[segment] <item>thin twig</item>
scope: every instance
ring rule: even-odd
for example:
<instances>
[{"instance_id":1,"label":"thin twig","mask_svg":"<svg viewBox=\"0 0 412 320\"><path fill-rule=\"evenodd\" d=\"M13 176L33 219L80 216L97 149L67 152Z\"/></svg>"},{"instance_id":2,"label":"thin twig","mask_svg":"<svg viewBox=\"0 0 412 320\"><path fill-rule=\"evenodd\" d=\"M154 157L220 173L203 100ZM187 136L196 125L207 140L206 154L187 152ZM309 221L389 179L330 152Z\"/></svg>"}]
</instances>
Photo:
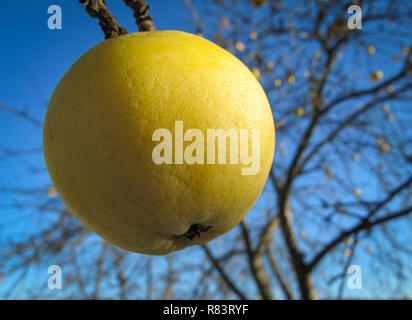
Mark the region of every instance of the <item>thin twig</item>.
<instances>
[{"instance_id":1,"label":"thin twig","mask_svg":"<svg viewBox=\"0 0 412 320\"><path fill-rule=\"evenodd\" d=\"M203 31L203 25L198 13L193 4L191 0L184 0L184 3L189 10L193 20L196 26L197 31L195 32L198 33L202 33Z\"/></svg>"},{"instance_id":2,"label":"thin twig","mask_svg":"<svg viewBox=\"0 0 412 320\"><path fill-rule=\"evenodd\" d=\"M378 225L382 223L402 217L411 213L412 211L412 207L407 207L407 208L388 215L371 222L368 218L366 218L353 227L342 232L332 240L313 258L311 262L307 265L309 270L313 269L317 266L324 256L337 246L340 243L349 236L364 230L370 230L373 226Z\"/></svg>"},{"instance_id":3,"label":"thin twig","mask_svg":"<svg viewBox=\"0 0 412 320\"><path fill-rule=\"evenodd\" d=\"M125 4L133 10L136 21L139 31L145 32L146 31L154 31L156 30L151 16L148 15L148 10L149 12L150 7L145 1L141 0L124 0Z\"/></svg>"},{"instance_id":4,"label":"thin twig","mask_svg":"<svg viewBox=\"0 0 412 320\"><path fill-rule=\"evenodd\" d=\"M249 262L249 266L252 274L255 280L257 286L261 295L264 300L272 300L275 298L272 293L270 287L269 281L266 273L263 267L262 260L262 255L257 256L253 250L248 230L246 225L244 221L241 221L240 225L242 232L243 238L245 243L247 255Z\"/></svg>"},{"instance_id":5,"label":"thin twig","mask_svg":"<svg viewBox=\"0 0 412 320\"><path fill-rule=\"evenodd\" d=\"M219 262L213 255L209 249L207 245L201 245L204 250L210 261L211 261L213 265L219 273L228 286L240 299L245 300L247 299L245 295L241 292L229 278L225 271L224 270L221 266Z\"/></svg>"},{"instance_id":6,"label":"thin twig","mask_svg":"<svg viewBox=\"0 0 412 320\"><path fill-rule=\"evenodd\" d=\"M279 268L274 255L273 252L271 252L270 248L267 248L266 251L268 260L272 270L281 287L283 292L288 300L293 300L293 294L289 288L286 281L285 280L280 273Z\"/></svg>"},{"instance_id":7,"label":"thin twig","mask_svg":"<svg viewBox=\"0 0 412 320\"><path fill-rule=\"evenodd\" d=\"M87 12L91 17L99 19L99 24L105 36L105 39L113 38L121 35L128 34L125 28L119 26L107 7L104 0L78 0L85 8Z\"/></svg>"}]
</instances>

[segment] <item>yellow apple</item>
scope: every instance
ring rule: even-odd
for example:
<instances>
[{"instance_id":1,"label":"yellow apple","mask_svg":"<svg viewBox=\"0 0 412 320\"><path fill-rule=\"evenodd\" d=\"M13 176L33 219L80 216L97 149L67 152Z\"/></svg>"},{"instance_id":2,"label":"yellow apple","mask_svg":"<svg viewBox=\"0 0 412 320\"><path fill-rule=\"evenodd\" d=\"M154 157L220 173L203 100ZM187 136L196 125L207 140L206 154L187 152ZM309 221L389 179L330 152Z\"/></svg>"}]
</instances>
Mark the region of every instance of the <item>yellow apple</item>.
<instances>
[{"instance_id":1,"label":"yellow apple","mask_svg":"<svg viewBox=\"0 0 412 320\"><path fill-rule=\"evenodd\" d=\"M177 31L156 31L129 34L102 42L81 56L66 73L56 87L49 102L44 125L43 140L46 165L57 192L67 207L83 224L109 242L126 250L147 254L160 255L209 241L229 231L242 220L258 198L265 184L273 159L275 133L272 112L263 89L249 69L232 54L209 41L197 36ZM206 162L208 154L213 155L206 137L210 129L234 130L238 133L247 129L246 145L234 143L232 148L232 136L227 141L226 154L213 150L214 163ZM161 143L166 143L166 137L156 139L155 134L160 129L168 130L173 136L171 150L173 154L172 163L155 161L154 156ZM253 164L230 158L232 150L242 152L245 160L253 151L259 150L259 162L254 173L243 174ZM194 155L187 151L195 139L187 139L191 128L203 133L204 140L197 141L196 157L199 162L187 163ZM252 130L259 131L259 144L253 147ZM200 160L200 151L204 152L204 164ZM157 156L166 156L166 147Z\"/></svg>"}]
</instances>

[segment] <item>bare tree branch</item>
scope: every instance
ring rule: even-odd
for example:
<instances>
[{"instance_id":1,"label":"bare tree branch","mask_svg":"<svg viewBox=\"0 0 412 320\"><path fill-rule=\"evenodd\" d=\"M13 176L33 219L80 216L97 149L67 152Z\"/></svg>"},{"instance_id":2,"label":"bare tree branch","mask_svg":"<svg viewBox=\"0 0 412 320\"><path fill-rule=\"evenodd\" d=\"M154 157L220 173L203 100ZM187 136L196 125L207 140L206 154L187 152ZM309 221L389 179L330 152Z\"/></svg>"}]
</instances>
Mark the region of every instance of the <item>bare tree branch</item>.
<instances>
[{"instance_id":1,"label":"bare tree branch","mask_svg":"<svg viewBox=\"0 0 412 320\"><path fill-rule=\"evenodd\" d=\"M247 226L243 220L240 224L244 241L246 246L247 254L249 262L249 266L252 274L258 287L263 299L267 300L271 300L275 299L270 290L270 285L268 280L267 275L263 267L262 260L262 256L256 256L252 248L248 231Z\"/></svg>"},{"instance_id":2,"label":"bare tree branch","mask_svg":"<svg viewBox=\"0 0 412 320\"><path fill-rule=\"evenodd\" d=\"M286 282L280 273L280 271L277 263L273 253L268 248L266 251L269 263L274 274L281 287L283 292L288 300L292 300L293 298L293 294L290 290Z\"/></svg>"},{"instance_id":3,"label":"bare tree branch","mask_svg":"<svg viewBox=\"0 0 412 320\"><path fill-rule=\"evenodd\" d=\"M144 32L149 31L156 31L155 26L150 15L148 15L148 12L150 8L148 4L145 1L141 0L124 0L125 4L133 10L135 19L139 30L140 31Z\"/></svg>"},{"instance_id":4,"label":"bare tree branch","mask_svg":"<svg viewBox=\"0 0 412 320\"><path fill-rule=\"evenodd\" d=\"M395 196L397 194L409 186L412 182L412 177L406 180L406 181L396 188L383 200L377 203L373 209L369 213L369 214L353 227L347 230L343 231L337 236L333 239L313 258L311 262L307 264L307 268L311 270L319 263L326 254L334 248L341 242L349 236L353 234L357 233L363 230L370 230L374 226L387 221L401 217L408 214L412 211L412 207L408 207L397 212L389 214L387 216L378 219L374 221L370 221L370 218L374 216L377 212L380 209L387 203L392 200Z\"/></svg>"},{"instance_id":5,"label":"bare tree branch","mask_svg":"<svg viewBox=\"0 0 412 320\"><path fill-rule=\"evenodd\" d=\"M196 26L197 30L196 32L198 33L202 33L203 31L203 25L201 20L191 0L184 0L185 5L186 5L190 12L193 20Z\"/></svg>"},{"instance_id":6,"label":"bare tree branch","mask_svg":"<svg viewBox=\"0 0 412 320\"><path fill-rule=\"evenodd\" d=\"M214 266L219 273L222 278L230 289L242 300L247 300L247 298L236 286L233 281L230 280L228 276L224 270L221 266L219 262L213 255L209 249L207 245L201 245L204 250L207 256Z\"/></svg>"},{"instance_id":7,"label":"bare tree branch","mask_svg":"<svg viewBox=\"0 0 412 320\"><path fill-rule=\"evenodd\" d=\"M107 7L104 0L78 0L85 8L87 12L91 17L99 19L99 24L105 36L105 39L113 38L127 33L126 29L119 26Z\"/></svg>"},{"instance_id":8,"label":"bare tree branch","mask_svg":"<svg viewBox=\"0 0 412 320\"><path fill-rule=\"evenodd\" d=\"M376 98L371 101L358 110L354 112L340 123L338 127L334 130L326 137L322 140L314 147L312 149L308 155L304 157L300 164L300 167L304 167L307 162L316 154L317 154L322 147L333 140L338 134L342 132L343 129L352 123L359 116L378 104L384 101L387 101L394 97L398 96L401 92L405 91L411 87L410 85L406 85L401 89L391 94Z\"/></svg>"},{"instance_id":9,"label":"bare tree branch","mask_svg":"<svg viewBox=\"0 0 412 320\"><path fill-rule=\"evenodd\" d=\"M20 118L25 120L31 123L36 126L40 127L42 126L42 122L31 115L25 110L21 110L11 107L0 102L0 110L2 110L8 112L17 116Z\"/></svg>"},{"instance_id":10,"label":"bare tree branch","mask_svg":"<svg viewBox=\"0 0 412 320\"><path fill-rule=\"evenodd\" d=\"M322 109L321 113L323 114L327 112L337 104L350 99L374 93L384 88L407 75L408 70L409 66L407 62L404 68L399 72L395 75L385 81L381 82L380 84L368 89L361 90L352 92L348 94L342 96L335 99L329 103Z\"/></svg>"}]
</instances>

